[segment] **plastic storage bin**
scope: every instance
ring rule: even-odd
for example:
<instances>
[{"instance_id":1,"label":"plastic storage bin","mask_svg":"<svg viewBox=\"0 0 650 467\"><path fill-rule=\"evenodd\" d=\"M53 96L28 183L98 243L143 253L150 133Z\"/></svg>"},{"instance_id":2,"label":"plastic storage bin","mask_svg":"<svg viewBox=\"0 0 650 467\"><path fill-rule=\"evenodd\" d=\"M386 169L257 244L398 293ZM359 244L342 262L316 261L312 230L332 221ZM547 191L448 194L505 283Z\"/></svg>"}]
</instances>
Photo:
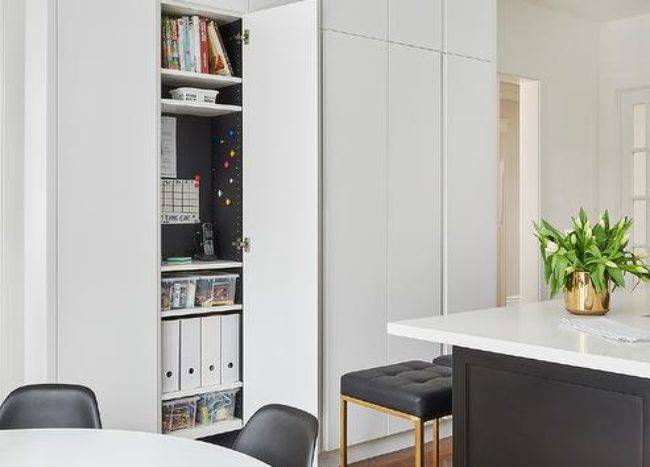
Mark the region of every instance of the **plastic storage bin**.
<instances>
[{"instance_id":1,"label":"plastic storage bin","mask_svg":"<svg viewBox=\"0 0 650 467\"><path fill-rule=\"evenodd\" d=\"M218 93L220 91L214 90L213 90L183 87L170 91L173 99L176 100L205 103L215 104Z\"/></svg>"},{"instance_id":2,"label":"plastic storage bin","mask_svg":"<svg viewBox=\"0 0 650 467\"><path fill-rule=\"evenodd\" d=\"M199 396L197 403L197 412L196 423L202 425L214 423L234 419L235 415L237 393L239 389L207 393Z\"/></svg>"},{"instance_id":3,"label":"plastic storage bin","mask_svg":"<svg viewBox=\"0 0 650 467\"><path fill-rule=\"evenodd\" d=\"M196 281L195 303L197 307L206 307L226 305L231 305L235 303L236 284L239 274L221 273L216 274L197 276Z\"/></svg>"},{"instance_id":4,"label":"plastic storage bin","mask_svg":"<svg viewBox=\"0 0 650 467\"><path fill-rule=\"evenodd\" d=\"M197 404L199 397L189 397L186 398L163 402L162 413L162 429L163 433L167 433L184 429L193 428L196 424Z\"/></svg>"},{"instance_id":5,"label":"plastic storage bin","mask_svg":"<svg viewBox=\"0 0 650 467\"><path fill-rule=\"evenodd\" d=\"M195 303L196 281L195 277L175 277L173 278L163 278L161 281L161 310L166 311L172 309L176 309L193 308Z\"/></svg>"}]
</instances>

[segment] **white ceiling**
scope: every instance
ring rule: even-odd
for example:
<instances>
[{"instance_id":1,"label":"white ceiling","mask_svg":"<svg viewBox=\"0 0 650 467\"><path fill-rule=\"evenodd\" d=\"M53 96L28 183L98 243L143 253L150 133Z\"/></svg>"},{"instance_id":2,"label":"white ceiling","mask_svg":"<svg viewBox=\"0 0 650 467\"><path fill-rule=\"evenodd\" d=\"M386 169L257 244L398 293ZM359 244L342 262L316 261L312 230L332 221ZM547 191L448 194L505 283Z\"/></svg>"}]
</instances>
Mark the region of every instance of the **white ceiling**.
<instances>
[{"instance_id":1,"label":"white ceiling","mask_svg":"<svg viewBox=\"0 0 650 467\"><path fill-rule=\"evenodd\" d=\"M578 16L596 21L608 21L625 17L633 16L645 13L650 13L650 0L525 0L531 3L557 10L568 12Z\"/></svg>"}]
</instances>

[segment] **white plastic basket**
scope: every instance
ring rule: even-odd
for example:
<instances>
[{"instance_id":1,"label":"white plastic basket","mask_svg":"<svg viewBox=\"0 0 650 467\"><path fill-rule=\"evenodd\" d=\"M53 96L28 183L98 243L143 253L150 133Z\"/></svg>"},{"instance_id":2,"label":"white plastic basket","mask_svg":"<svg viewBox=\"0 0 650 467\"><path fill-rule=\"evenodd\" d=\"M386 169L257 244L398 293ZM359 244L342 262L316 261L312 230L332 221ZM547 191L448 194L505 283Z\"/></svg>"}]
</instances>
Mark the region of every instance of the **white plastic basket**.
<instances>
[{"instance_id":1,"label":"white plastic basket","mask_svg":"<svg viewBox=\"0 0 650 467\"><path fill-rule=\"evenodd\" d=\"M214 104L219 93L219 91L215 90L202 89L185 87L181 87L170 91L173 99L176 100Z\"/></svg>"}]
</instances>

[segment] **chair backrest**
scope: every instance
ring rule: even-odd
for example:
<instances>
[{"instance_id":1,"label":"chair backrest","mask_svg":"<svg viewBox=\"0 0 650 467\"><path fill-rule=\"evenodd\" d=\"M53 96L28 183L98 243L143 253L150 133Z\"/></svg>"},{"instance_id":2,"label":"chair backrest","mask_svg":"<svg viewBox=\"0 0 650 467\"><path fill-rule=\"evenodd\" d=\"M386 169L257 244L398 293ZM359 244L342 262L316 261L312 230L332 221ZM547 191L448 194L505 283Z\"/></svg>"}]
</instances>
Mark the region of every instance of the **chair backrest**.
<instances>
[{"instance_id":1,"label":"chair backrest","mask_svg":"<svg viewBox=\"0 0 650 467\"><path fill-rule=\"evenodd\" d=\"M94 393L89 388L77 385L57 384L35 384L21 387L10 393L0 407L0 429L55 428L101 428L100 416L97 401Z\"/></svg>"},{"instance_id":2,"label":"chair backrest","mask_svg":"<svg viewBox=\"0 0 650 467\"><path fill-rule=\"evenodd\" d=\"M235 442L234 449L251 456L273 467L311 467L313 459L318 432L318 421L313 415L298 409L284 405L272 404L260 408L251 418L243 428Z\"/></svg>"}]
</instances>

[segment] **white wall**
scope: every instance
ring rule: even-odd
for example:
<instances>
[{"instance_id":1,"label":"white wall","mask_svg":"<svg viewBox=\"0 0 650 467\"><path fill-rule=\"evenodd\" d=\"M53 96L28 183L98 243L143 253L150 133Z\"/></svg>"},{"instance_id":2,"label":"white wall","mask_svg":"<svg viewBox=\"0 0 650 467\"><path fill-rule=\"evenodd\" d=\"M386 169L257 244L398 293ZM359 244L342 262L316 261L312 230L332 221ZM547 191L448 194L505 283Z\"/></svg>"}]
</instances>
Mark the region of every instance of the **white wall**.
<instances>
[{"instance_id":1,"label":"white wall","mask_svg":"<svg viewBox=\"0 0 650 467\"><path fill-rule=\"evenodd\" d=\"M0 127L0 227L0 335L0 400L24 380L24 332L23 309L24 298L23 273L23 192L24 160L23 156L24 144L24 5L23 0L0 0L0 43Z\"/></svg>"},{"instance_id":2,"label":"white wall","mask_svg":"<svg viewBox=\"0 0 650 467\"><path fill-rule=\"evenodd\" d=\"M503 73L541 80L541 215L553 223L565 225L581 206L592 211L597 207L597 132L598 46L599 24L518 0L498 0L498 71Z\"/></svg>"},{"instance_id":3,"label":"white wall","mask_svg":"<svg viewBox=\"0 0 650 467\"><path fill-rule=\"evenodd\" d=\"M640 16L608 22L602 25L599 38L600 55L599 60L599 178L599 205L601 209L607 208L616 216L622 215L621 208L621 155L618 98L618 91L637 87L650 86L650 23L650 14Z\"/></svg>"}]
</instances>

